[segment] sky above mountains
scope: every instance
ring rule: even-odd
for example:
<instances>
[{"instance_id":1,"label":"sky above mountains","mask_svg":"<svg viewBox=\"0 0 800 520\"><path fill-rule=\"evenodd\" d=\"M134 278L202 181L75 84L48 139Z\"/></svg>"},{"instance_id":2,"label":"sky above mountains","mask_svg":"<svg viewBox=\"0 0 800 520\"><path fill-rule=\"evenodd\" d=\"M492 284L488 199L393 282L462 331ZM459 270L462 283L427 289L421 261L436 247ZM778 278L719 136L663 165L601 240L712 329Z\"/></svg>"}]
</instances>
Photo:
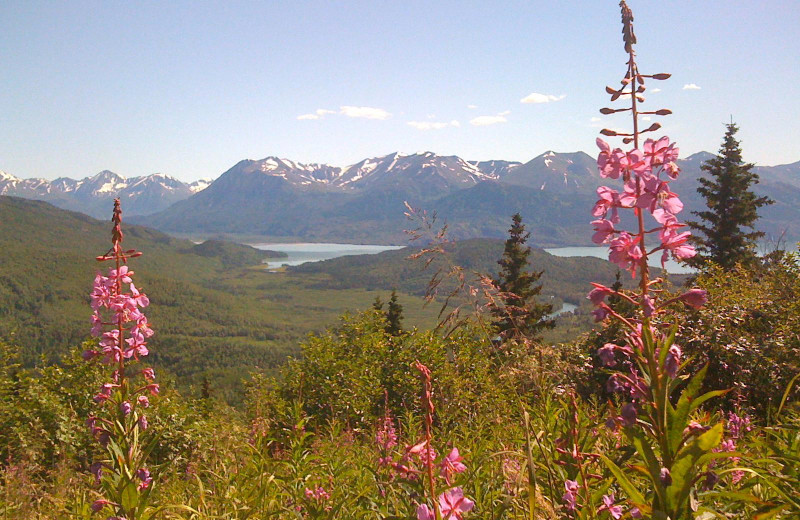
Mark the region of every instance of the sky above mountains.
<instances>
[{"instance_id":1,"label":"sky above mountains","mask_svg":"<svg viewBox=\"0 0 800 520\"><path fill-rule=\"evenodd\" d=\"M603 86L617 85L626 68L616 1L558 2L376 1L189 2L55 2L8 0L0 4L0 71L0 168L19 177L85 177L106 168L130 177L159 171L187 181L217 176L243 158L259 159L270 155L345 166L367 157L428 150L471 160L501 159L526 161L547 150L595 152L594 140L600 127L625 128L626 119L600 116L598 109L609 104ZM800 16L793 1L730 2L718 0L658 2L632 0L642 73L671 72L672 80L649 83L645 109L671 108L676 115L663 119L664 131L680 144L683 156L702 150L717 151L730 116L739 124L745 159L768 166L800 160L795 136L800 135L800 98L792 94L800 83Z\"/></svg>"}]
</instances>

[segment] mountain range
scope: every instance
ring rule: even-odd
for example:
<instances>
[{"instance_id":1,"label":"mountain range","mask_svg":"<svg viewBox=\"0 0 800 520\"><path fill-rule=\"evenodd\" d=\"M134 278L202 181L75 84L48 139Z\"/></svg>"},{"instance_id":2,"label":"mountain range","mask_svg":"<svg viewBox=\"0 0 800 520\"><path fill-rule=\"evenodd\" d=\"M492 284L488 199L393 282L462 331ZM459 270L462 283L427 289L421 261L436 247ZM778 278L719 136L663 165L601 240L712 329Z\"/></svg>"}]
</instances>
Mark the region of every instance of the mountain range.
<instances>
[{"instance_id":1,"label":"mountain range","mask_svg":"<svg viewBox=\"0 0 800 520\"><path fill-rule=\"evenodd\" d=\"M18 196L24 198L47 201L60 208L78 211L99 218L108 218L113 199L119 197L122 201L127 215L151 214L165 209L177 201L182 200L207 187L210 181L200 180L188 184L169 176L158 173L146 176L127 178L105 169L96 175L79 180L62 177L51 181L39 178L21 179L0 170L0 195Z\"/></svg>"},{"instance_id":2,"label":"mountain range","mask_svg":"<svg viewBox=\"0 0 800 520\"><path fill-rule=\"evenodd\" d=\"M136 215L135 221L164 231L204 235L256 235L279 239L403 244L407 238L404 230L416 226L402 217L407 202L414 207L436 211L451 238L504 237L508 228L510 215L518 210L529 225L533 243L541 246L588 245L590 210L596 198L596 188L606 182L598 175L594 158L583 152L563 153L548 151L525 163L510 161L468 161L456 156L443 156L428 152L412 154L397 153L366 159L344 168L323 164L304 164L276 157L240 161L209 184L186 184L161 174L128 179L107 171L81 181L58 179L49 183L40 179L20 180L7 175L0 176L0 193L47 200L56 205L104 217L110 206L110 197L121 196L127 216ZM775 200L775 204L762 209L758 227L770 236L798 240L800 234L800 162L756 169L762 180L754 190ZM672 186L686 204L683 219L691 219L690 211L704 209L704 201L696 191L702 163L714 156L702 151L679 161L683 174Z\"/></svg>"}]
</instances>

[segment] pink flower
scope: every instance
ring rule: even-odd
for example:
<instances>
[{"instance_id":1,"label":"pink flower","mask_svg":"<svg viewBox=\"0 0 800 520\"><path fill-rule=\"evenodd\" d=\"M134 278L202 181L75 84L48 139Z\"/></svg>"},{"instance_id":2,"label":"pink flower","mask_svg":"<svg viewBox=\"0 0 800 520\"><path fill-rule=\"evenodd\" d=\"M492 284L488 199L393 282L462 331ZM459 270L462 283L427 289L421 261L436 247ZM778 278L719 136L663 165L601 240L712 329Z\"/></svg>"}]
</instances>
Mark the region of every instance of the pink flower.
<instances>
[{"instance_id":1,"label":"pink flower","mask_svg":"<svg viewBox=\"0 0 800 520\"><path fill-rule=\"evenodd\" d=\"M610 343L606 343L604 346L597 350L597 354L605 366L611 367L616 365L615 354L615 349L619 347L614 344Z\"/></svg>"},{"instance_id":2,"label":"pink flower","mask_svg":"<svg viewBox=\"0 0 800 520\"><path fill-rule=\"evenodd\" d=\"M594 287L588 294L587 297L591 301L593 305L599 305L603 303L605 299L608 295L614 294L614 290L599 283L591 282Z\"/></svg>"},{"instance_id":3,"label":"pink flower","mask_svg":"<svg viewBox=\"0 0 800 520\"><path fill-rule=\"evenodd\" d=\"M609 237L615 233L617 233L612 222L605 219L593 220L591 224L594 226L595 233L592 237L592 241L596 244L601 244L609 240Z\"/></svg>"},{"instance_id":4,"label":"pink flower","mask_svg":"<svg viewBox=\"0 0 800 520\"><path fill-rule=\"evenodd\" d=\"M149 470L145 468L140 468L142 469L137 470L136 475L141 481L138 487L140 491L146 488L151 484L152 480Z\"/></svg>"},{"instance_id":5,"label":"pink flower","mask_svg":"<svg viewBox=\"0 0 800 520\"><path fill-rule=\"evenodd\" d=\"M642 257L642 253L639 244L639 237L632 237L628 232L621 232L618 237L611 241L610 246L609 261L616 264L621 268L628 270L635 276L636 269L639 261Z\"/></svg>"},{"instance_id":6,"label":"pink flower","mask_svg":"<svg viewBox=\"0 0 800 520\"><path fill-rule=\"evenodd\" d=\"M604 495L602 498L603 504L598 510L598 511L608 510L610 516L616 520L621 519L623 512L620 506L615 505L615 498L613 492L608 495Z\"/></svg>"},{"instance_id":7,"label":"pink flower","mask_svg":"<svg viewBox=\"0 0 800 520\"><path fill-rule=\"evenodd\" d=\"M143 308L149 305L149 301L148 297L137 289L132 282L130 285L130 290L134 301L138 306Z\"/></svg>"},{"instance_id":8,"label":"pink flower","mask_svg":"<svg viewBox=\"0 0 800 520\"><path fill-rule=\"evenodd\" d=\"M160 389L158 384L147 384L145 388L150 391L151 395L156 396L160 393Z\"/></svg>"},{"instance_id":9,"label":"pink flower","mask_svg":"<svg viewBox=\"0 0 800 520\"><path fill-rule=\"evenodd\" d=\"M454 473L460 473L466 471L466 466L461 462L464 458L460 456L458 449L454 447L448 455L442 459L440 464L441 468L441 475L444 477L448 484L451 482L451 478Z\"/></svg>"},{"instance_id":10,"label":"pink flower","mask_svg":"<svg viewBox=\"0 0 800 520\"><path fill-rule=\"evenodd\" d=\"M694 308L698 309L702 307L707 303L708 299L708 295L706 290L696 288L690 290L683 294L679 297L681 301Z\"/></svg>"},{"instance_id":11,"label":"pink flower","mask_svg":"<svg viewBox=\"0 0 800 520\"><path fill-rule=\"evenodd\" d=\"M151 368L146 368L142 370L142 374L145 379L149 381L153 381L155 379L154 370Z\"/></svg>"},{"instance_id":12,"label":"pink flower","mask_svg":"<svg viewBox=\"0 0 800 520\"><path fill-rule=\"evenodd\" d=\"M91 506L91 510L96 513L99 512L105 507L110 504L113 504L109 501L104 499L97 499Z\"/></svg>"},{"instance_id":13,"label":"pink flower","mask_svg":"<svg viewBox=\"0 0 800 520\"><path fill-rule=\"evenodd\" d=\"M427 439L407 449L408 453L418 456L422 464L425 465L429 462L427 461L433 462L436 457L436 453L433 447L427 447Z\"/></svg>"},{"instance_id":14,"label":"pink flower","mask_svg":"<svg viewBox=\"0 0 800 520\"><path fill-rule=\"evenodd\" d=\"M124 415L128 415L131 413L132 407L130 402L126 401L120 403L120 410L123 414Z\"/></svg>"},{"instance_id":15,"label":"pink flower","mask_svg":"<svg viewBox=\"0 0 800 520\"><path fill-rule=\"evenodd\" d=\"M110 269L108 278L116 280L117 279L122 283L131 283L133 279L129 278L135 273L129 270L128 266L124 265L119 268L118 272L116 269Z\"/></svg>"},{"instance_id":16,"label":"pink flower","mask_svg":"<svg viewBox=\"0 0 800 520\"><path fill-rule=\"evenodd\" d=\"M680 358L682 353L680 347L674 344L669 348L666 358L664 362L664 369L668 376L674 379L677 375L677 373L680 366Z\"/></svg>"},{"instance_id":17,"label":"pink flower","mask_svg":"<svg viewBox=\"0 0 800 520\"><path fill-rule=\"evenodd\" d=\"M417 520L435 520L435 516L434 513L428 505L424 504L420 504L417 509Z\"/></svg>"},{"instance_id":18,"label":"pink flower","mask_svg":"<svg viewBox=\"0 0 800 520\"><path fill-rule=\"evenodd\" d=\"M619 223L620 219L618 215L618 208L622 206L619 194L617 191L605 186L597 187L597 194L599 198L592 211L592 216L605 218L610 208L612 213L611 217L611 221L615 223Z\"/></svg>"},{"instance_id":19,"label":"pink flower","mask_svg":"<svg viewBox=\"0 0 800 520\"><path fill-rule=\"evenodd\" d=\"M666 165L677 160L679 154L679 150L674 143L670 143L669 137L665 136L656 141L649 139L646 140L643 147L645 156L650 162L652 166Z\"/></svg>"},{"instance_id":20,"label":"pink flower","mask_svg":"<svg viewBox=\"0 0 800 520\"><path fill-rule=\"evenodd\" d=\"M147 396L142 395L138 396L137 401L140 406L144 408L148 408L150 405L149 399Z\"/></svg>"},{"instance_id":21,"label":"pink flower","mask_svg":"<svg viewBox=\"0 0 800 520\"><path fill-rule=\"evenodd\" d=\"M569 511L575 511L577 505L577 501L578 485L577 481L567 480L565 483L565 487L566 491L562 497L562 499L565 504L565 508Z\"/></svg>"},{"instance_id":22,"label":"pink flower","mask_svg":"<svg viewBox=\"0 0 800 520\"><path fill-rule=\"evenodd\" d=\"M141 415L138 420L138 424L139 428L143 431L147 430L148 426L148 421L145 415Z\"/></svg>"},{"instance_id":23,"label":"pink flower","mask_svg":"<svg viewBox=\"0 0 800 520\"><path fill-rule=\"evenodd\" d=\"M594 322L600 322L605 320L609 314L609 309L606 304L603 303L598 307L591 312L594 318Z\"/></svg>"},{"instance_id":24,"label":"pink flower","mask_svg":"<svg viewBox=\"0 0 800 520\"><path fill-rule=\"evenodd\" d=\"M670 252L674 258L680 260L693 257L696 253L694 247L688 244L690 232L676 233L675 228L683 225L677 224L673 224L667 223L664 227L660 234L661 244L663 251L661 260L663 268Z\"/></svg>"},{"instance_id":25,"label":"pink flower","mask_svg":"<svg viewBox=\"0 0 800 520\"><path fill-rule=\"evenodd\" d=\"M444 519L462 519L462 513L469 512L474 506L474 502L464 496L463 491L459 486L448 490L439 496L439 508Z\"/></svg>"}]
</instances>

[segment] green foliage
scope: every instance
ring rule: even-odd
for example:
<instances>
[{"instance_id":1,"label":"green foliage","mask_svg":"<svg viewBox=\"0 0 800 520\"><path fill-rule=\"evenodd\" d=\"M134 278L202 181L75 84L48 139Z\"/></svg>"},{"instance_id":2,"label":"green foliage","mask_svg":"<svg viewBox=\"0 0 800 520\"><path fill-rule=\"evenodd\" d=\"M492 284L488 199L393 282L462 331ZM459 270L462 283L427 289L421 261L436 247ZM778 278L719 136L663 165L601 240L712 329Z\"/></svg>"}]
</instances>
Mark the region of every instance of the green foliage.
<instances>
[{"instance_id":1,"label":"green foliage","mask_svg":"<svg viewBox=\"0 0 800 520\"><path fill-rule=\"evenodd\" d=\"M521 336L531 339L536 339L541 330L548 328L554 328L555 322L547 317L554 310L552 305L535 301L542 289L542 285L535 285L544 271L529 271L529 257L532 249L525 244L530 235L526 230L521 217L518 213L512 216L512 225L509 231L509 238L505 241L503 256L498 262L501 268L497 278L492 282L500 293L499 298L503 304L493 306L491 310L494 317L493 325L502 337Z\"/></svg>"},{"instance_id":2,"label":"green foliage","mask_svg":"<svg viewBox=\"0 0 800 520\"><path fill-rule=\"evenodd\" d=\"M706 199L707 210L693 213L701 218L701 222L690 222L690 226L703 234L705 238L695 237L698 253L693 262L698 265L711 261L725 268L731 268L738 263L752 263L756 261L756 251L757 239L763 236L763 232L754 231L747 232L744 228L754 229L755 223L758 218L758 208L774 202L766 196L757 197L751 190L751 186L758 183L759 176L752 170L755 165L743 163L740 143L734 137L739 128L732 123L727 125L727 129L719 155L703 164L702 168L711 178L699 178L700 187L696 190Z\"/></svg>"},{"instance_id":3,"label":"green foliage","mask_svg":"<svg viewBox=\"0 0 800 520\"><path fill-rule=\"evenodd\" d=\"M387 320L386 333L392 336L397 336L402 333L403 307L398 301L398 297L395 289L393 289L387 306L386 319Z\"/></svg>"},{"instance_id":4,"label":"green foliage","mask_svg":"<svg viewBox=\"0 0 800 520\"><path fill-rule=\"evenodd\" d=\"M390 339L385 334L387 321L381 313L370 311L357 315L346 315L339 326L321 335L312 335L302 347L302 358L290 362L284 374L283 397L287 400L301 400L307 413L318 422L333 418L351 425L370 424L383 414L387 395L389 411L419 410L420 383L411 368L415 359L430 367L439 383L436 399L440 405L438 419L448 423L483 413L495 416L507 408L503 393L509 387L494 372L486 351L486 346L476 331L466 330L444 339L431 332L412 330Z\"/></svg>"},{"instance_id":5,"label":"green foliage","mask_svg":"<svg viewBox=\"0 0 800 520\"><path fill-rule=\"evenodd\" d=\"M706 388L734 389L728 396L730 406L739 403L749 407L753 413L763 416L778 406L790 380L800 371L800 265L796 254L787 254L762 266L747 267L740 265L730 269L713 266L697 277L696 284L709 292L709 303L699 310L684 309L683 324L679 334L686 352L694 356L694 365L709 364ZM794 386L789 397L794 400L800 394L800 389Z\"/></svg>"}]
</instances>

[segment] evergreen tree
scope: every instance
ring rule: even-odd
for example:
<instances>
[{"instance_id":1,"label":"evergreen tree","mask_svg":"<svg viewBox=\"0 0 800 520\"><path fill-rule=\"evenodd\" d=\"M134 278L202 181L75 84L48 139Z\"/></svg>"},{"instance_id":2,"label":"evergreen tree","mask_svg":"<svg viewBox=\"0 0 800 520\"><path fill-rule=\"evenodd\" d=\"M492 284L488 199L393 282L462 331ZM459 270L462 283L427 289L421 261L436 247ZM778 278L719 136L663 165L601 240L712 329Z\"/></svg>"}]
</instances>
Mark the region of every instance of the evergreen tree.
<instances>
[{"instance_id":1,"label":"evergreen tree","mask_svg":"<svg viewBox=\"0 0 800 520\"><path fill-rule=\"evenodd\" d=\"M374 301L372 306L374 310L378 311L383 312L384 303L383 302L380 298L380 296L376 296L375 301Z\"/></svg>"},{"instance_id":2,"label":"evergreen tree","mask_svg":"<svg viewBox=\"0 0 800 520\"><path fill-rule=\"evenodd\" d=\"M751 190L751 186L759 181L758 175L752 171L753 165L742 161L740 143L733 137L739 128L732 122L728 127L718 155L700 166L711 178L700 177L698 192L705 197L708 211L692 212L700 218L702 222L688 222L692 228L701 232L704 236L695 236L694 240L698 253L691 263L698 266L710 261L729 269L738 263L751 263L756 260L757 239L765 234L754 230L754 224L758 218L757 209L774 201L766 197L757 197ZM753 231L748 232L743 228L749 228Z\"/></svg>"},{"instance_id":3,"label":"evergreen tree","mask_svg":"<svg viewBox=\"0 0 800 520\"><path fill-rule=\"evenodd\" d=\"M494 284L501 294L502 306L496 306L491 310L494 317L493 325L503 338L518 334L532 339L537 339L540 332L546 328L553 328L555 321L546 317L552 312L552 305L536 302L536 296L540 293L542 285L535 285L544 271L532 272L528 270L531 248L525 245L530 235L526 230L521 217L518 213L512 216L512 225L509 231L509 237L506 241L503 256L498 262L501 267L498 278L494 280Z\"/></svg>"},{"instance_id":4,"label":"evergreen tree","mask_svg":"<svg viewBox=\"0 0 800 520\"><path fill-rule=\"evenodd\" d=\"M386 333L393 336L397 336L402 333L403 307L398 301L396 290L393 290L388 304L388 308L386 312L387 325L386 329Z\"/></svg>"}]
</instances>

